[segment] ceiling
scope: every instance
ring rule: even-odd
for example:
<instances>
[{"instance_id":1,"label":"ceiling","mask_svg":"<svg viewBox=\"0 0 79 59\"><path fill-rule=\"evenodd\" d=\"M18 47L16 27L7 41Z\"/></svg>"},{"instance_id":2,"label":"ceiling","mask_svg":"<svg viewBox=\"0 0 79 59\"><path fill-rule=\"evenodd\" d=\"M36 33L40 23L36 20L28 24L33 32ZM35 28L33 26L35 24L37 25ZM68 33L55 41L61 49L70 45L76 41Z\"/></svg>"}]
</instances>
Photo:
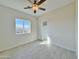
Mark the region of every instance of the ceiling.
<instances>
[{"instance_id":1,"label":"ceiling","mask_svg":"<svg viewBox=\"0 0 79 59\"><path fill-rule=\"evenodd\" d=\"M46 8L46 11L40 11L39 9L35 15L32 10L31 9L27 9L27 10L23 8L29 5L31 6L31 4L26 0L0 0L0 4L14 9L24 12L28 14L34 15L37 16L39 16L49 11L54 10L63 6L71 3L75 1L76 0L47 0L40 6ZM32 0L32 1L33 1L34 0Z\"/></svg>"}]
</instances>

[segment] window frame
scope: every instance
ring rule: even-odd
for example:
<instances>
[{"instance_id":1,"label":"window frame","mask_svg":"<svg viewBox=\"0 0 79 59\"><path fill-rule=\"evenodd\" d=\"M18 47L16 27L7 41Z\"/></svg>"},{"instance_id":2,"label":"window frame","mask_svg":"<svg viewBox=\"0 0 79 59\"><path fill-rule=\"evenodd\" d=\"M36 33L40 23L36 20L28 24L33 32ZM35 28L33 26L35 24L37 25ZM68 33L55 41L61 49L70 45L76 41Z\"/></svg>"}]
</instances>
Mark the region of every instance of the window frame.
<instances>
[{"instance_id":1,"label":"window frame","mask_svg":"<svg viewBox=\"0 0 79 59\"><path fill-rule=\"evenodd\" d=\"M30 34L32 31L32 24L31 20L29 20L25 18L15 18L15 30L16 34ZM19 19L23 21L23 32L21 33L17 33L16 28L17 30L16 24L16 20ZM30 25L30 32L28 33L29 32L24 32L24 21L29 21Z\"/></svg>"}]
</instances>

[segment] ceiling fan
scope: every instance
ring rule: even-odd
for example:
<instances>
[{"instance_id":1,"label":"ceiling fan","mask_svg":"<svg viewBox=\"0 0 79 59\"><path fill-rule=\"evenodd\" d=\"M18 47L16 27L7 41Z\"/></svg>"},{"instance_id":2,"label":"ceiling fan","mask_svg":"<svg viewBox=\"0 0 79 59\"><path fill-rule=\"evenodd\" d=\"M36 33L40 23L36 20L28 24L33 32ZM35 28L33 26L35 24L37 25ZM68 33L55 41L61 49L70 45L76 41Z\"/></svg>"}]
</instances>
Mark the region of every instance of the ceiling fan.
<instances>
[{"instance_id":1,"label":"ceiling fan","mask_svg":"<svg viewBox=\"0 0 79 59\"><path fill-rule=\"evenodd\" d=\"M39 0L41 1L34 0L34 2L31 1L31 0L27 0L33 5L31 6L24 7L24 9L32 9L34 12L35 14L38 9L43 11L47 10L46 9L39 6L47 0Z\"/></svg>"}]
</instances>

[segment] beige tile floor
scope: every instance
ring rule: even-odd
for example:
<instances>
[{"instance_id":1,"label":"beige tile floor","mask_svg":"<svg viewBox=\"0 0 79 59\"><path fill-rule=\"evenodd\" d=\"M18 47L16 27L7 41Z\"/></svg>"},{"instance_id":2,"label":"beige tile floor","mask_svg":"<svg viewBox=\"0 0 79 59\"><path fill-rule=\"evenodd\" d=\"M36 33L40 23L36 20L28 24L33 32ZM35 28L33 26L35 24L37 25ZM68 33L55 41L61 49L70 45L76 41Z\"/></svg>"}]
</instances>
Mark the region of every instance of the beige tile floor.
<instances>
[{"instance_id":1,"label":"beige tile floor","mask_svg":"<svg viewBox=\"0 0 79 59\"><path fill-rule=\"evenodd\" d=\"M36 42L38 41L31 43L32 44L27 44L23 46L13 49L10 50L2 53L0 53L0 59L76 59L76 57L75 52L70 51L56 46L54 45L40 44L42 42Z\"/></svg>"}]
</instances>

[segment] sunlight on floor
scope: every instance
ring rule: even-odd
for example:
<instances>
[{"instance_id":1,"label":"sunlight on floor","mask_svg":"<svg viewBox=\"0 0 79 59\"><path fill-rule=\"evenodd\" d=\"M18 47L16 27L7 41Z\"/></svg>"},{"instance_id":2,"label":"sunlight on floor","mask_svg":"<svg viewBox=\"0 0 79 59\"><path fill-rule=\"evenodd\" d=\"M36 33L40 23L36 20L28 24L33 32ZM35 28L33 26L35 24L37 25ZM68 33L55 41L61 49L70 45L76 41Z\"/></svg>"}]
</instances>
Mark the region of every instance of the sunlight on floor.
<instances>
[{"instance_id":1,"label":"sunlight on floor","mask_svg":"<svg viewBox=\"0 0 79 59\"><path fill-rule=\"evenodd\" d=\"M47 35L47 39L39 44L46 45L49 47L51 43L50 41L50 37L48 36Z\"/></svg>"}]
</instances>

